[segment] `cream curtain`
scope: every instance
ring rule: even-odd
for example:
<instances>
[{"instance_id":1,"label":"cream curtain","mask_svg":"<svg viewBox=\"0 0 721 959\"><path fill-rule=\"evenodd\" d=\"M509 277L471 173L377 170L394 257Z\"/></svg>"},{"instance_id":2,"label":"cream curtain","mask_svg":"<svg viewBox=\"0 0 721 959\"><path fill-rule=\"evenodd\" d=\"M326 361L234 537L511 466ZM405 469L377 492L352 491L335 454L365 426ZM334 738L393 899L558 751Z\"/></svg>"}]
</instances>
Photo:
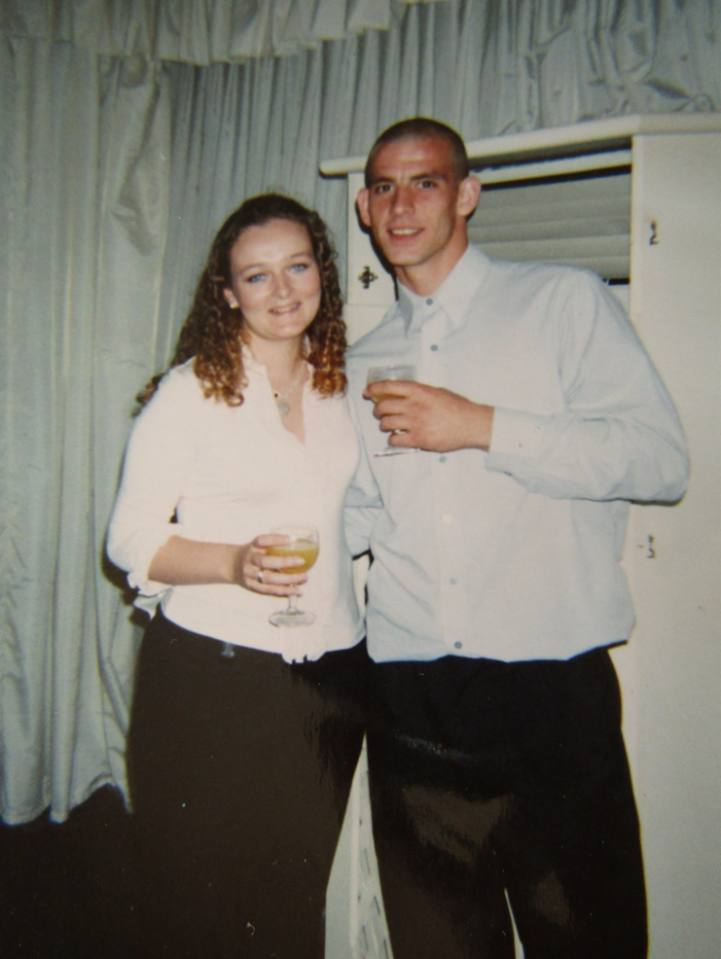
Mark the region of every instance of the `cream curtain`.
<instances>
[{"instance_id":1,"label":"cream curtain","mask_svg":"<svg viewBox=\"0 0 721 959\"><path fill-rule=\"evenodd\" d=\"M103 559L103 541L136 391L167 361L210 239L225 215L248 195L275 187L319 208L344 248L345 184L317 176L320 159L365 152L380 128L416 112L438 116L472 138L626 113L721 109L719 4L711 0L452 0L415 4L376 0L101 0L0 0L0 646L0 813L9 823L31 819L46 808L59 820L103 782L124 786L123 748L138 635L119 576Z\"/></svg>"},{"instance_id":2,"label":"cream curtain","mask_svg":"<svg viewBox=\"0 0 721 959\"><path fill-rule=\"evenodd\" d=\"M58 819L102 782L123 781L122 734L132 663L132 644L127 642L119 653L109 644L113 621L120 615L117 599L101 572L102 542L127 423L127 403L150 364L146 357L138 368L128 356L128 344L147 343L155 325L168 209L168 84L160 67L138 60L106 60L68 45L3 39L0 45L0 168L3 172L0 199L0 390L3 424L0 455L2 501L0 567L2 598L0 625L0 783L3 815L10 823L32 818L50 804ZM123 399L114 400L115 383L122 383ZM106 640L99 654L98 636Z\"/></svg>"}]
</instances>

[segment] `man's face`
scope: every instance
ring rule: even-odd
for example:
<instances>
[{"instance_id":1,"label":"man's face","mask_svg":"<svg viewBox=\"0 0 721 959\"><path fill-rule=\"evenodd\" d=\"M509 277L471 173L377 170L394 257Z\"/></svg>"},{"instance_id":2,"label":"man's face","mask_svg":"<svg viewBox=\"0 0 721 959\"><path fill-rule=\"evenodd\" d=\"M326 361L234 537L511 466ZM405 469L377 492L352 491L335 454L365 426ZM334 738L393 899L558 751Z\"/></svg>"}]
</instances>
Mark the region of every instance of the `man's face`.
<instances>
[{"instance_id":1,"label":"man's face","mask_svg":"<svg viewBox=\"0 0 721 959\"><path fill-rule=\"evenodd\" d=\"M362 222L372 230L373 236L387 260L394 268L401 282L420 293L430 292L444 280L467 246L466 215L475 208L481 184L473 177L458 181L454 172L449 145L441 138L425 137L401 140L384 145L375 157L371 173L371 185L358 194L358 206Z\"/></svg>"}]
</instances>

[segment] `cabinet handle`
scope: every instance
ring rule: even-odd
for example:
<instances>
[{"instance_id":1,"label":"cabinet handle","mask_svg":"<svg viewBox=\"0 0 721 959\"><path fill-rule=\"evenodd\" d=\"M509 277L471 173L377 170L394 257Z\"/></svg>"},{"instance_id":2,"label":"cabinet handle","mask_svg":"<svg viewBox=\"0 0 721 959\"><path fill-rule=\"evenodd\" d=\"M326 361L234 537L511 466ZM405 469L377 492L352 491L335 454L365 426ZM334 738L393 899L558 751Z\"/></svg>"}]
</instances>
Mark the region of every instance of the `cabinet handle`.
<instances>
[{"instance_id":1,"label":"cabinet handle","mask_svg":"<svg viewBox=\"0 0 721 959\"><path fill-rule=\"evenodd\" d=\"M656 220L650 222L650 229L651 233L649 241L649 245L659 245L658 232L658 226Z\"/></svg>"},{"instance_id":2,"label":"cabinet handle","mask_svg":"<svg viewBox=\"0 0 721 959\"><path fill-rule=\"evenodd\" d=\"M378 279L377 275L370 269L369 265L365 265L363 270L358 277L362 284L364 289L368 289L371 283Z\"/></svg>"}]
</instances>

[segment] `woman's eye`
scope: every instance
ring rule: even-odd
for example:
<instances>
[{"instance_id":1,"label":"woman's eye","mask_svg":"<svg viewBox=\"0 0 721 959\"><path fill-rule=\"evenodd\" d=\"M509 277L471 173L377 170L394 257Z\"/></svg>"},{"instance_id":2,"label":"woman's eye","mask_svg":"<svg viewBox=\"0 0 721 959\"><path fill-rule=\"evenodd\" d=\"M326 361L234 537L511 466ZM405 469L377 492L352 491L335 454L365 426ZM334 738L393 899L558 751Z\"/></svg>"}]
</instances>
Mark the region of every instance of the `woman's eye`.
<instances>
[{"instance_id":1,"label":"woman's eye","mask_svg":"<svg viewBox=\"0 0 721 959\"><path fill-rule=\"evenodd\" d=\"M246 277L246 283L256 283L263 279L265 275L260 273L256 274Z\"/></svg>"},{"instance_id":2,"label":"woman's eye","mask_svg":"<svg viewBox=\"0 0 721 959\"><path fill-rule=\"evenodd\" d=\"M305 263L296 263L291 266L291 271L298 273L303 272L309 268L309 264Z\"/></svg>"}]
</instances>

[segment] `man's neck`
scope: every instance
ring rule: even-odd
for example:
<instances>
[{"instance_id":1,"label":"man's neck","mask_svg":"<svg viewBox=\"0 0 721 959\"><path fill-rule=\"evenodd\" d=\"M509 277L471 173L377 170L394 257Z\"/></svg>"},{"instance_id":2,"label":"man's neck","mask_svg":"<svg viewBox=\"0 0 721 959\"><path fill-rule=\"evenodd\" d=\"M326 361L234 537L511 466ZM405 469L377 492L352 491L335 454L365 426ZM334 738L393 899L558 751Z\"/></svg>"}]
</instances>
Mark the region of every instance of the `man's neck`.
<instances>
[{"instance_id":1,"label":"man's neck","mask_svg":"<svg viewBox=\"0 0 721 959\"><path fill-rule=\"evenodd\" d=\"M443 251L446 255L437 257L424 263L413 266L405 266L395 267L395 273L399 283L418 296L430 296L437 290L452 272L464 254L468 246L467 236L462 244L458 245L454 248Z\"/></svg>"}]
</instances>

